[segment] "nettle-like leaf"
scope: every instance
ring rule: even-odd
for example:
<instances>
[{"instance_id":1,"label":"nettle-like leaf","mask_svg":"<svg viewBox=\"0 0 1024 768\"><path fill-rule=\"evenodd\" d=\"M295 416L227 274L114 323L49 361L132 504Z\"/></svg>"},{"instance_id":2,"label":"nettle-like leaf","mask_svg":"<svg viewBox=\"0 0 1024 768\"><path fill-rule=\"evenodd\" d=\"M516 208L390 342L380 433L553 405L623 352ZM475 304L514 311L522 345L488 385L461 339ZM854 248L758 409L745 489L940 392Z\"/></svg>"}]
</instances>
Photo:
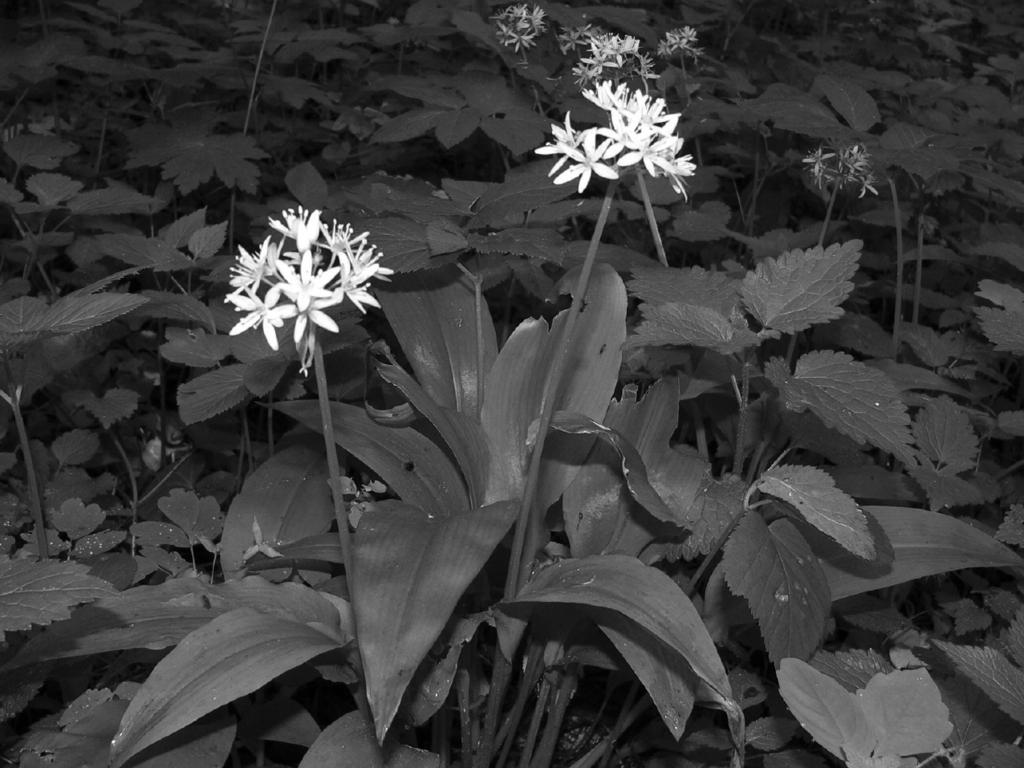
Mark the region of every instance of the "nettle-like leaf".
<instances>
[{"instance_id":1,"label":"nettle-like leaf","mask_svg":"<svg viewBox=\"0 0 1024 768\"><path fill-rule=\"evenodd\" d=\"M724 272L706 270L700 267L673 269L661 267L639 267L631 271L632 277L627 284L631 295L635 295L647 305L674 304L701 306L716 310L727 317L737 306L741 282Z\"/></svg>"},{"instance_id":2,"label":"nettle-like leaf","mask_svg":"<svg viewBox=\"0 0 1024 768\"><path fill-rule=\"evenodd\" d=\"M781 695L789 708L815 741L839 759L850 765L891 764L871 762L938 751L952 730L949 713L938 688L926 670L902 670L875 674L863 689L852 694L834 680L801 660L787 658L782 661L778 673Z\"/></svg>"},{"instance_id":3,"label":"nettle-like leaf","mask_svg":"<svg viewBox=\"0 0 1024 768\"><path fill-rule=\"evenodd\" d=\"M25 183L25 190L35 196L41 207L50 209L54 208L75 195L85 186L80 182L62 174L44 173L38 173L28 178Z\"/></svg>"},{"instance_id":4,"label":"nettle-like leaf","mask_svg":"<svg viewBox=\"0 0 1024 768\"><path fill-rule=\"evenodd\" d=\"M1004 543L1024 548L1024 504L1018 503L1010 506L1006 511L1003 519L995 535L996 539Z\"/></svg>"},{"instance_id":5,"label":"nettle-like leaf","mask_svg":"<svg viewBox=\"0 0 1024 768\"><path fill-rule=\"evenodd\" d=\"M61 140L55 136L39 135L28 133L22 133L1 144L3 150L18 167L27 166L43 170L52 170L57 168L63 159L77 153L79 146L71 142Z\"/></svg>"},{"instance_id":6,"label":"nettle-like leaf","mask_svg":"<svg viewBox=\"0 0 1024 768\"><path fill-rule=\"evenodd\" d=\"M854 288L851 279L856 271L862 245L861 240L853 240L843 244L834 244L823 250L820 246L804 251L798 249L786 252L777 258L763 259L743 280L741 291L746 307L763 327L786 333L794 333L839 317L844 313L840 306Z\"/></svg>"},{"instance_id":7,"label":"nettle-like leaf","mask_svg":"<svg viewBox=\"0 0 1024 768\"><path fill-rule=\"evenodd\" d=\"M170 362L197 368L209 368L216 365L230 353L230 336L209 334L203 328L185 328L168 326L165 333L167 341L160 346L159 350L161 355Z\"/></svg>"},{"instance_id":8,"label":"nettle-like leaf","mask_svg":"<svg viewBox=\"0 0 1024 768\"><path fill-rule=\"evenodd\" d=\"M795 372L790 374L783 359L775 357L765 365L765 375L779 390L784 406L798 412L810 409L825 423L861 443L866 442L895 455L910 465L918 464L911 446L910 418L906 406L890 379L883 373L855 360L845 353L822 349L802 355L797 361Z\"/></svg>"},{"instance_id":9,"label":"nettle-like leaf","mask_svg":"<svg viewBox=\"0 0 1024 768\"><path fill-rule=\"evenodd\" d=\"M975 468L979 449L978 439L964 410L960 408L948 397L942 396L930 401L916 414L912 429L918 447L923 455L933 463L936 470L951 474L958 474Z\"/></svg>"},{"instance_id":10,"label":"nettle-like leaf","mask_svg":"<svg viewBox=\"0 0 1024 768\"><path fill-rule=\"evenodd\" d=\"M701 204L697 210L684 210L672 220L669 230L672 235L686 242L703 242L717 240L728 236L728 225L733 213L731 209L723 202L716 200L712 200Z\"/></svg>"},{"instance_id":11,"label":"nettle-like leaf","mask_svg":"<svg viewBox=\"0 0 1024 768\"><path fill-rule=\"evenodd\" d=\"M875 545L864 513L852 498L837 488L831 477L823 470L810 466L780 465L763 472L756 484L759 490L787 502L797 509L807 521L834 539L848 550L865 559L875 558Z\"/></svg>"},{"instance_id":12,"label":"nettle-like leaf","mask_svg":"<svg viewBox=\"0 0 1024 768\"><path fill-rule=\"evenodd\" d=\"M1024 292L1012 286L989 280L981 280L976 294L1000 306L998 307L977 307L973 310L978 317L985 335L994 345L996 350L1010 352L1014 354L1024 354Z\"/></svg>"},{"instance_id":13,"label":"nettle-like leaf","mask_svg":"<svg viewBox=\"0 0 1024 768\"><path fill-rule=\"evenodd\" d=\"M115 594L116 590L107 582L89 575L87 567L71 562L16 560L0 561L0 642L7 631L24 630L34 625L45 625L70 616L70 608L79 604Z\"/></svg>"},{"instance_id":14,"label":"nettle-like leaf","mask_svg":"<svg viewBox=\"0 0 1024 768\"><path fill-rule=\"evenodd\" d=\"M939 648L952 660L959 672L969 679L983 691L998 705L1000 709L1020 724L1024 725L1024 671L1014 665L996 648L963 646L935 639L934 644Z\"/></svg>"},{"instance_id":15,"label":"nettle-like leaf","mask_svg":"<svg viewBox=\"0 0 1024 768\"><path fill-rule=\"evenodd\" d=\"M133 390L122 388L113 388L105 391L102 397L98 397L90 392L78 390L65 393L64 399L70 406L83 408L97 419L104 428L108 429L115 423L131 416L138 406L139 394Z\"/></svg>"},{"instance_id":16,"label":"nettle-like leaf","mask_svg":"<svg viewBox=\"0 0 1024 768\"><path fill-rule=\"evenodd\" d=\"M824 93L830 104L844 119L851 128L858 131L867 131L881 120L877 105L873 97L857 83L850 79L820 73L814 80L814 88Z\"/></svg>"},{"instance_id":17,"label":"nettle-like leaf","mask_svg":"<svg viewBox=\"0 0 1024 768\"><path fill-rule=\"evenodd\" d=\"M145 126L129 133L132 149L125 167L129 169L147 166L161 166L163 179L172 180L182 194L188 194L210 179L215 174L222 183L249 193L255 193L260 169L250 161L267 158L267 154L258 147L254 139L241 133L227 135L211 134L203 123L171 126Z\"/></svg>"},{"instance_id":18,"label":"nettle-like leaf","mask_svg":"<svg viewBox=\"0 0 1024 768\"><path fill-rule=\"evenodd\" d=\"M35 297L19 297L0 306L0 348L22 346L50 336L78 333L92 329L141 307L148 302L147 298L137 295L113 293L83 295L70 294L59 299L50 305Z\"/></svg>"},{"instance_id":19,"label":"nettle-like leaf","mask_svg":"<svg viewBox=\"0 0 1024 768\"><path fill-rule=\"evenodd\" d=\"M801 658L808 658L821 641L831 601L827 581L810 547L793 523L783 518L767 525L759 513L747 512L725 545L723 561L726 581L732 591L746 599L760 627L770 657L775 661L791 656Z\"/></svg>"},{"instance_id":20,"label":"nettle-like leaf","mask_svg":"<svg viewBox=\"0 0 1024 768\"><path fill-rule=\"evenodd\" d=\"M251 395L244 379L248 364L229 364L203 374L180 385L177 391L177 400L180 417L186 425L195 423L208 419L245 402Z\"/></svg>"},{"instance_id":21,"label":"nettle-like leaf","mask_svg":"<svg viewBox=\"0 0 1024 768\"><path fill-rule=\"evenodd\" d=\"M88 461L98 452L100 445L98 435L93 431L81 429L74 429L63 433L54 440L50 447L51 452L60 465L74 466L82 464Z\"/></svg>"},{"instance_id":22,"label":"nettle-like leaf","mask_svg":"<svg viewBox=\"0 0 1024 768\"><path fill-rule=\"evenodd\" d=\"M746 321L738 312L728 316L714 309L700 305L672 303L657 305L640 305L644 318L626 342L627 347L675 345L690 345L712 349L723 354L737 353L749 347L759 345L761 341L757 334L750 330Z\"/></svg>"},{"instance_id":23,"label":"nettle-like leaf","mask_svg":"<svg viewBox=\"0 0 1024 768\"><path fill-rule=\"evenodd\" d=\"M569 197L573 192L571 185L554 185L548 176L549 162L526 164L510 171L503 182L490 188L482 194L474 206L475 214L468 224L468 229L499 228L522 225L524 213Z\"/></svg>"}]
</instances>

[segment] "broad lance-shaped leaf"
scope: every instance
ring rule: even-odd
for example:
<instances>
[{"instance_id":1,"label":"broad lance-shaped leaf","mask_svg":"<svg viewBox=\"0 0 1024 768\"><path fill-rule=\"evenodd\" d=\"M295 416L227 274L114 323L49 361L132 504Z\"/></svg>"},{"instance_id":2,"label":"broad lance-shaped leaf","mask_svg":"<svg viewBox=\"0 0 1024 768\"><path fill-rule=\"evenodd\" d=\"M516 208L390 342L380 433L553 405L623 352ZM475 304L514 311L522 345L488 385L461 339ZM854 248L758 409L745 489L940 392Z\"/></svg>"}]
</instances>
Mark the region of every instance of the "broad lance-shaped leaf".
<instances>
[{"instance_id":1,"label":"broad lance-shaped leaf","mask_svg":"<svg viewBox=\"0 0 1024 768\"><path fill-rule=\"evenodd\" d=\"M727 542L723 558L726 582L734 593L745 598L760 627L770 657L774 662L786 657L808 658L822 639L831 602L825 578L809 545L793 523L783 518L767 525L758 512L747 512Z\"/></svg>"},{"instance_id":2,"label":"broad lance-shaped leaf","mask_svg":"<svg viewBox=\"0 0 1024 768\"><path fill-rule=\"evenodd\" d=\"M19 560L0 561L0 642L6 631L25 630L34 625L44 625L68 617L72 606L116 594L116 590L106 581L90 576L86 566L70 562Z\"/></svg>"},{"instance_id":3,"label":"broad lance-shaped leaf","mask_svg":"<svg viewBox=\"0 0 1024 768\"><path fill-rule=\"evenodd\" d=\"M665 503L650 484L644 463L636 448L617 431L579 414L560 411L553 416L550 428L569 434L595 436L603 440L617 452L621 460L622 475L632 496L653 515L660 520L679 523L679 515L673 512Z\"/></svg>"},{"instance_id":4,"label":"broad lance-shaped leaf","mask_svg":"<svg viewBox=\"0 0 1024 768\"><path fill-rule=\"evenodd\" d=\"M787 502L797 509L806 520L831 537L848 550L865 559L875 558L875 545L864 514L854 500L836 487L832 478L823 470L810 466L782 465L771 468L762 474L756 484L759 490Z\"/></svg>"},{"instance_id":5,"label":"broad lance-shaped leaf","mask_svg":"<svg viewBox=\"0 0 1024 768\"><path fill-rule=\"evenodd\" d=\"M631 621L629 631L637 633L649 633L688 663L696 676L705 683L718 705L733 713L736 706L724 667L708 631L692 603L675 582L663 572L625 555L599 555L558 561L541 569L526 585L515 599L502 605L512 609L534 603L569 604L615 611ZM742 743L742 724L734 735ZM671 729L678 724L665 721Z\"/></svg>"},{"instance_id":6,"label":"broad lance-shaped leaf","mask_svg":"<svg viewBox=\"0 0 1024 768\"><path fill-rule=\"evenodd\" d=\"M844 313L840 306L854 288L851 279L856 271L862 243L858 239L842 244L834 244L823 250L820 246L805 251L797 249L786 252L777 258L768 258L759 262L754 271L748 272L742 283L742 297L747 308L763 327L786 333L794 333L839 317Z\"/></svg>"},{"instance_id":7,"label":"broad lance-shaped leaf","mask_svg":"<svg viewBox=\"0 0 1024 768\"><path fill-rule=\"evenodd\" d=\"M565 310L557 315L549 332L545 321L529 319L520 324L506 342L487 377L485 397L480 417L491 450L486 501L497 501L521 497L529 448L529 429L538 417L546 378L556 357L563 352L554 347L569 313ZM615 388L621 363L621 345L625 338L626 293L621 278L608 265L598 264L593 272L582 317L577 322L569 345L570 355L555 403L555 409L577 413L593 419L603 418ZM548 435L537 494L538 507L544 509L560 497L579 469L590 446L590 442Z\"/></svg>"},{"instance_id":8,"label":"broad lance-shaped leaf","mask_svg":"<svg viewBox=\"0 0 1024 768\"><path fill-rule=\"evenodd\" d=\"M245 606L294 621L317 623L330 628L346 641L355 635L350 606L344 600L296 583L274 584L261 577L251 576L217 585L209 585L195 579L171 579L159 585L141 585L100 599L92 604L79 607L68 619L53 624L31 638L0 670L4 672L34 663L132 649L161 650L175 645L190 633L206 625L214 618L237 608Z\"/></svg>"},{"instance_id":9,"label":"broad lance-shaped leaf","mask_svg":"<svg viewBox=\"0 0 1024 768\"><path fill-rule=\"evenodd\" d=\"M139 751L176 732L216 709L263 686L278 676L322 654L342 647L342 638L328 634L325 629L259 612L249 608L239 608L217 617L182 640L174 650L158 663L131 702L111 746L111 766L118 768Z\"/></svg>"},{"instance_id":10,"label":"broad lance-shaped leaf","mask_svg":"<svg viewBox=\"0 0 1024 768\"><path fill-rule=\"evenodd\" d=\"M325 728L303 757L297 768L337 768L342 765L363 768L439 768L440 759L438 755L401 744L389 745L385 756L374 739L372 729L360 712L354 711L342 716Z\"/></svg>"},{"instance_id":11,"label":"broad lance-shaped leaf","mask_svg":"<svg viewBox=\"0 0 1024 768\"><path fill-rule=\"evenodd\" d=\"M439 516L468 509L467 490L460 473L443 450L423 434L409 427L387 427L373 422L362 407L336 402L331 405L336 443L367 465L401 498ZM323 432L318 403L314 399L278 403L275 408L316 432Z\"/></svg>"},{"instance_id":12,"label":"broad lance-shaped leaf","mask_svg":"<svg viewBox=\"0 0 1024 768\"><path fill-rule=\"evenodd\" d=\"M506 501L478 509L439 516L401 502L383 501L364 514L354 536L352 592L368 702L373 713L378 740L383 742L412 676L440 634L465 589L476 576L516 518L517 505Z\"/></svg>"},{"instance_id":13,"label":"broad lance-shaped leaf","mask_svg":"<svg viewBox=\"0 0 1024 768\"><path fill-rule=\"evenodd\" d=\"M949 515L913 508L881 506L865 506L862 510L876 520L891 545L894 555L892 562L880 568L841 550L819 558L833 601L920 578L965 568L1000 567L1024 570L1024 559L979 529Z\"/></svg>"},{"instance_id":14,"label":"broad lance-shaped leaf","mask_svg":"<svg viewBox=\"0 0 1024 768\"><path fill-rule=\"evenodd\" d=\"M451 267L394 276L389 283L381 284L376 293L392 328L419 384L437 404L474 417L480 407L479 398L480 381L488 372L498 352L494 327L485 305L478 312L473 286L469 278ZM482 347L478 357L478 339ZM483 371L476 370L482 362Z\"/></svg>"},{"instance_id":15,"label":"broad lance-shaped leaf","mask_svg":"<svg viewBox=\"0 0 1024 768\"><path fill-rule=\"evenodd\" d=\"M246 478L241 491L233 499L224 520L220 544L222 565L229 577L234 578L245 569L245 553L255 543L254 524L258 526L263 542L275 548L328 532L334 518L322 438L310 435L306 440L280 449Z\"/></svg>"},{"instance_id":16,"label":"broad lance-shaped leaf","mask_svg":"<svg viewBox=\"0 0 1024 768\"><path fill-rule=\"evenodd\" d=\"M765 365L765 374L779 390L783 404L792 411L801 412L809 408L827 425L836 429L860 443L866 442L895 455L910 465L918 464L911 446L910 417L898 391L887 376L841 352L825 350L807 353L798 359L794 373L790 374L784 360L775 357Z\"/></svg>"},{"instance_id":17,"label":"broad lance-shaped leaf","mask_svg":"<svg viewBox=\"0 0 1024 768\"><path fill-rule=\"evenodd\" d=\"M867 131L881 120L877 105L873 97L861 86L853 80L820 73L814 80L814 87L824 93L830 104L846 121L849 126L858 131Z\"/></svg>"},{"instance_id":18,"label":"broad lance-shaped leaf","mask_svg":"<svg viewBox=\"0 0 1024 768\"><path fill-rule=\"evenodd\" d=\"M1024 671L1011 663L1000 651L995 648L964 646L936 640L935 644L953 661L958 671L967 677L998 705L1000 709L1020 724L1024 726Z\"/></svg>"}]
</instances>

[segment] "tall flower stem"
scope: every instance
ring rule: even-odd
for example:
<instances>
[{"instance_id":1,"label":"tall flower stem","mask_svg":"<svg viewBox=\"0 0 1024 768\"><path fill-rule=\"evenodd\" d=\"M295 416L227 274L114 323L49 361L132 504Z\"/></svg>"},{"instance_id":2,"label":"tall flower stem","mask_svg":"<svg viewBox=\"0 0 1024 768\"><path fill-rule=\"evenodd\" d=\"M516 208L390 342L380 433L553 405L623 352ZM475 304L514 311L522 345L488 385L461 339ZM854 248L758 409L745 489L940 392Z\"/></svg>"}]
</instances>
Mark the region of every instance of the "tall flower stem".
<instances>
[{"instance_id":1,"label":"tall flower stem","mask_svg":"<svg viewBox=\"0 0 1024 768\"><path fill-rule=\"evenodd\" d=\"M818 242L818 247L823 247L835 202L840 185L836 182L833 186L820 232Z\"/></svg>"},{"instance_id":2,"label":"tall flower stem","mask_svg":"<svg viewBox=\"0 0 1024 768\"><path fill-rule=\"evenodd\" d=\"M26 474L26 483L35 529L37 548L37 553L39 560L46 560L49 556L44 516L41 499L41 495L31 450L31 445L20 406L22 390L22 385L18 384L14 386L12 393L0 390L0 395L8 404L11 408L14 418L24 459Z\"/></svg>"},{"instance_id":3,"label":"tall flower stem","mask_svg":"<svg viewBox=\"0 0 1024 768\"><path fill-rule=\"evenodd\" d=\"M618 180L612 180L608 186L589 246L573 293L572 302L555 344L556 351L544 385L535 443L531 453L528 471L521 500L519 517L516 524L504 593L507 600L513 598L525 582L534 553L523 545L526 541L535 542L543 511L534 509L543 451L563 377L571 355L571 345L575 326L580 315L602 235L607 222L613 198L618 186Z\"/></svg>"},{"instance_id":4,"label":"tall flower stem","mask_svg":"<svg viewBox=\"0 0 1024 768\"><path fill-rule=\"evenodd\" d=\"M661 264L666 267L668 266L667 258L663 242L653 209L643 172L637 172L637 179L644 206L646 215L658 258Z\"/></svg>"},{"instance_id":5,"label":"tall flower stem","mask_svg":"<svg viewBox=\"0 0 1024 768\"><path fill-rule=\"evenodd\" d=\"M333 422L328 394L322 349L320 344L316 342L314 352L314 367L320 413L328 465L329 479L335 518L339 531L339 538L346 578L351 595L352 562L351 541L345 504Z\"/></svg>"}]
</instances>

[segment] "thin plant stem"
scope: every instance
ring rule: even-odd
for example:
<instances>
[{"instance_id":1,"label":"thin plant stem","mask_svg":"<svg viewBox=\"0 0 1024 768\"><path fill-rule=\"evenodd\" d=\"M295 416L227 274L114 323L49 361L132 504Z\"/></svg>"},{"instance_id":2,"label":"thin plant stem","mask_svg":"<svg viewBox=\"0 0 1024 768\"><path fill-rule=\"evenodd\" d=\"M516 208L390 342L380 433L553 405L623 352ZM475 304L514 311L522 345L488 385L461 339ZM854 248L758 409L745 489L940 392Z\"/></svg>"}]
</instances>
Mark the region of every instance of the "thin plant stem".
<instances>
[{"instance_id":1,"label":"thin plant stem","mask_svg":"<svg viewBox=\"0 0 1024 768\"><path fill-rule=\"evenodd\" d=\"M11 394L0 389L0 395L10 406L13 414L26 469L26 482L32 514L34 519L37 547L37 553L39 560L46 560L49 556L45 527L45 520L41 500L41 495L33 459L29 438L21 410L20 404L23 388L22 384L16 384Z\"/></svg>"},{"instance_id":2,"label":"thin plant stem","mask_svg":"<svg viewBox=\"0 0 1024 768\"><path fill-rule=\"evenodd\" d=\"M524 545L534 526L540 525L542 511L533 512L543 450L563 376L571 355L570 347L576 323L581 312L601 237L607 222L611 206L618 184L617 178L609 183L588 249L573 294L572 302L555 345L556 352L546 380L542 400L535 445L531 453L530 462L520 506L520 514L515 527L510 561L504 591L505 599L510 599L517 594L525 580L534 553L526 550Z\"/></svg>"},{"instance_id":3,"label":"thin plant stem","mask_svg":"<svg viewBox=\"0 0 1024 768\"><path fill-rule=\"evenodd\" d=\"M891 190L893 207L894 222L896 233L896 265L894 311L892 338L892 346L894 355L898 353L902 320L903 298L903 282L904 260L902 224L897 190L893 178L889 175L888 182Z\"/></svg>"},{"instance_id":4,"label":"thin plant stem","mask_svg":"<svg viewBox=\"0 0 1024 768\"><path fill-rule=\"evenodd\" d=\"M661 264L666 267L668 266L667 258L663 242L657 222L655 218L653 208L648 190L645 181L643 172L637 172L637 179L643 202L646 215L658 258Z\"/></svg>"},{"instance_id":5,"label":"thin plant stem","mask_svg":"<svg viewBox=\"0 0 1024 768\"><path fill-rule=\"evenodd\" d=\"M918 324L922 288L923 272L924 219L923 221L923 215L919 215L917 223L917 250L916 255L914 288L912 306L912 323Z\"/></svg>"},{"instance_id":6,"label":"thin plant stem","mask_svg":"<svg viewBox=\"0 0 1024 768\"><path fill-rule=\"evenodd\" d=\"M838 183L834 185L830 196L825 215L819 235L818 243L818 247L823 247L835 201L838 193L839 185Z\"/></svg>"},{"instance_id":7,"label":"thin plant stem","mask_svg":"<svg viewBox=\"0 0 1024 768\"><path fill-rule=\"evenodd\" d=\"M553 697L550 681L546 675L541 681L536 703L530 722L520 758L519 768L528 768L540 730L545 710L548 708Z\"/></svg>"},{"instance_id":8,"label":"thin plant stem","mask_svg":"<svg viewBox=\"0 0 1024 768\"><path fill-rule=\"evenodd\" d=\"M320 343L314 343L314 369L317 388L317 393L328 465L329 479L335 517L339 530L339 540L342 552L342 558L351 598L352 563L351 542L347 512L345 507L333 420L329 398L322 349Z\"/></svg>"},{"instance_id":9,"label":"thin plant stem","mask_svg":"<svg viewBox=\"0 0 1024 768\"><path fill-rule=\"evenodd\" d=\"M244 120L242 130L243 136L247 135L253 111L258 81L269 38L270 32L279 0L272 0L271 6L257 58ZM229 205L228 228L229 226L228 241L229 247L232 251L235 245L234 234L234 215L236 203L236 191L233 187L230 197Z\"/></svg>"}]
</instances>

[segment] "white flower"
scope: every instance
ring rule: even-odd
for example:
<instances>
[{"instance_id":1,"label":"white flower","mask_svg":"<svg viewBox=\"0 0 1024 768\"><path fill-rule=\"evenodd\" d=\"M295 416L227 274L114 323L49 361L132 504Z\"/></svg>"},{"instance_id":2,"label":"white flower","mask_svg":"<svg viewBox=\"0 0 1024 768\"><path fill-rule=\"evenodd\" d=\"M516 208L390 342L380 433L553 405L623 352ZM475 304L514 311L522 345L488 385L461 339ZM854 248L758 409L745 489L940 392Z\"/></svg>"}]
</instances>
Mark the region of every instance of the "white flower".
<instances>
[{"instance_id":1,"label":"white flower","mask_svg":"<svg viewBox=\"0 0 1024 768\"><path fill-rule=\"evenodd\" d=\"M322 224L320 210L308 211L300 207L297 211L289 209L282 213L283 220L270 219L270 227L282 235L280 242L273 244L268 236L255 255L241 248L230 283L236 289L224 299L246 314L230 331L233 336L260 325L271 349L278 350L277 330L289 319L294 319L293 339L300 356L302 373L306 373L314 358L318 328L334 333L339 332L339 324L326 312L349 300L363 313L367 306L380 306L369 290L369 281L375 278L386 279L394 271L379 264L381 254L368 241L368 232L355 235L350 225ZM295 251L287 248L288 239L295 241ZM262 298L260 290L267 286Z\"/></svg>"},{"instance_id":2,"label":"white flower","mask_svg":"<svg viewBox=\"0 0 1024 768\"><path fill-rule=\"evenodd\" d=\"M698 37L697 31L693 27L686 26L667 31L659 45L657 51L659 56L666 58L674 54L689 55L696 59L701 55L702 51L696 44Z\"/></svg>"},{"instance_id":3,"label":"white flower","mask_svg":"<svg viewBox=\"0 0 1024 768\"><path fill-rule=\"evenodd\" d=\"M630 90L626 84L615 85L606 80L582 92L587 99L608 113L608 126L575 131L566 115L565 128L553 124L552 129L555 140L535 150L537 154L559 156L550 173L554 176L566 162L570 166L555 177L554 183L559 184L579 178L579 192L584 191L593 173L611 179L620 177L621 172L640 165L650 177L667 177L678 193L685 195L684 178L693 175L696 168L690 155L679 155L685 142L675 134L680 114L668 112L664 99L653 99L639 90Z\"/></svg>"},{"instance_id":4,"label":"white flower","mask_svg":"<svg viewBox=\"0 0 1024 768\"><path fill-rule=\"evenodd\" d=\"M494 24L497 38L502 45L512 48L518 53L535 45L537 37L546 30L547 25L544 19L546 12L535 4L532 11L525 2L507 7L499 13L490 17Z\"/></svg>"}]
</instances>

